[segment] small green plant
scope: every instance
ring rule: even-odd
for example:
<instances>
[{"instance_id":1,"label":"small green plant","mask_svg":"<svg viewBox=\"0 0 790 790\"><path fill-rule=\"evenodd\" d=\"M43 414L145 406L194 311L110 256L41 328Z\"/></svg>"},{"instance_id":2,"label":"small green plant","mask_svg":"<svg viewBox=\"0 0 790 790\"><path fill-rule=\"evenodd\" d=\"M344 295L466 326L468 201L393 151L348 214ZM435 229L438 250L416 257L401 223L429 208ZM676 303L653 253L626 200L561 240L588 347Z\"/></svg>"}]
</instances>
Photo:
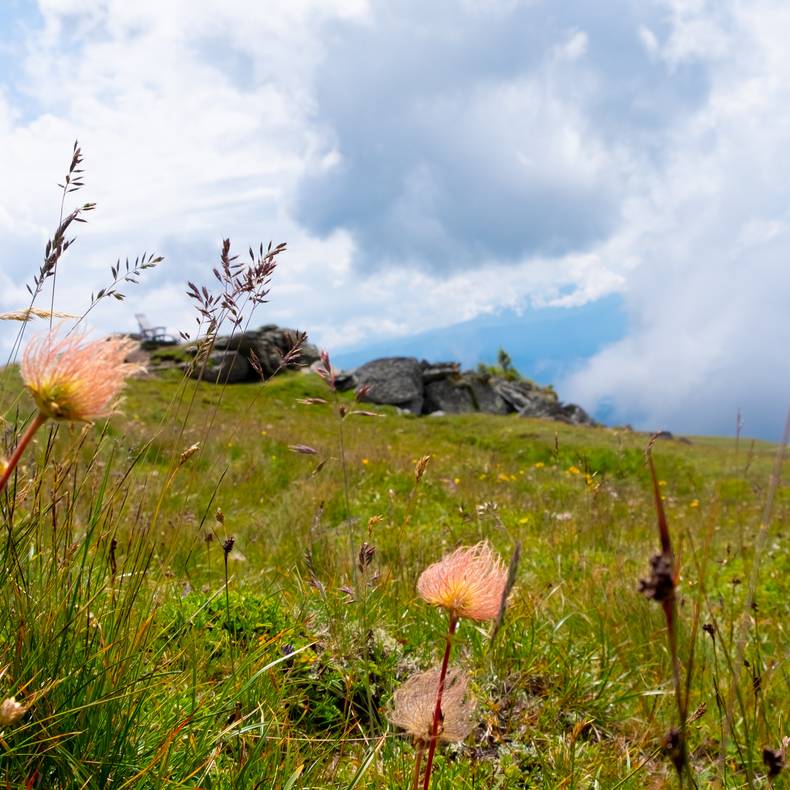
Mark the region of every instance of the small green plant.
<instances>
[{"instance_id":1,"label":"small green plant","mask_svg":"<svg viewBox=\"0 0 790 790\"><path fill-rule=\"evenodd\" d=\"M522 381L523 378L517 369L513 367L511 356L501 346L497 353L497 363L489 366L482 362L478 364L478 373L481 377L488 378L496 377L504 379L508 381Z\"/></svg>"}]
</instances>

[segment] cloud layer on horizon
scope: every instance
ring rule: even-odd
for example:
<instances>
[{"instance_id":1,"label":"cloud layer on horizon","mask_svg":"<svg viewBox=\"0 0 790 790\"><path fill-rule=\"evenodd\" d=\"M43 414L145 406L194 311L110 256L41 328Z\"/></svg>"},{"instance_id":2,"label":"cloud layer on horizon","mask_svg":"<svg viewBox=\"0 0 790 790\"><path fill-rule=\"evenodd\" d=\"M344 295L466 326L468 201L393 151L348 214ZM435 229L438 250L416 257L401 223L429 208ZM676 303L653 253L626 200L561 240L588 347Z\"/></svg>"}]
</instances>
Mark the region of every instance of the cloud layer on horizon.
<instances>
[{"instance_id":1,"label":"cloud layer on horizon","mask_svg":"<svg viewBox=\"0 0 790 790\"><path fill-rule=\"evenodd\" d=\"M782 38L790 13L778 0L742 4L683 0L613 0L609 4L446 0L430 5L357 0L281 2L260 8L245 2L123 0L40 0L36 8L16 0L15 13L1 16L0 142L6 155L0 210L0 309L19 308L57 213L56 183L75 137L86 149L86 197L100 206L66 260L58 288L59 309L79 311L117 257L157 249L169 261L129 297L127 325L119 327L116 308L96 311L97 326L132 329L136 309L179 330L193 321L182 287L186 279L206 280L221 238L230 235L241 249L262 239L290 242L263 320L304 326L329 347L430 329L501 309L548 303L579 304L614 291L622 291L630 317L630 333L559 384L561 393L590 407L606 405L615 420L687 431L725 431L740 405L754 433L776 435L790 393L786 301L790 280L789 172L783 154L790 113L790 59Z\"/></svg>"}]
</instances>

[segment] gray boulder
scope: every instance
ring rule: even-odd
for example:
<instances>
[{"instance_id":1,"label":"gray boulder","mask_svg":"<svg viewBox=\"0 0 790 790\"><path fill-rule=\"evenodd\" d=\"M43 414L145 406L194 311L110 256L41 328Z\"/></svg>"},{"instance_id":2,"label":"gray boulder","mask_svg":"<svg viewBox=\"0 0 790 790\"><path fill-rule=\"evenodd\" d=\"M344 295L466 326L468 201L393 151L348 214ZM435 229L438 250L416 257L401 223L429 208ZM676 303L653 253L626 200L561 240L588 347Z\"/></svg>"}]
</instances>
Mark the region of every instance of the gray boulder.
<instances>
[{"instance_id":1,"label":"gray boulder","mask_svg":"<svg viewBox=\"0 0 790 790\"><path fill-rule=\"evenodd\" d=\"M393 405L418 415L423 411L424 391L421 366L415 357L392 357L374 360L363 365L353 372L357 387L366 386L370 388L364 400L372 403Z\"/></svg>"},{"instance_id":2,"label":"gray boulder","mask_svg":"<svg viewBox=\"0 0 790 790\"><path fill-rule=\"evenodd\" d=\"M525 380L514 381L498 378L491 378L491 385L494 392L507 402L509 406L521 416L553 419L571 424L582 424L595 425L594 420L578 405L561 403L553 389L540 387L529 381Z\"/></svg>"},{"instance_id":3,"label":"gray boulder","mask_svg":"<svg viewBox=\"0 0 790 790\"><path fill-rule=\"evenodd\" d=\"M512 410L508 405L491 387L489 383L473 374L469 375L459 375L430 382L425 385L425 400L423 406L423 413L429 414L436 411L442 411L446 413L482 412L498 414L505 414Z\"/></svg>"},{"instance_id":4,"label":"gray boulder","mask_svg":"<svg viewBox=\"0 0 790 790\"><path fill-rule=\"evenodd\" d=\"M234 353L247 362L246 374L240 379L241 373L233 373L236 381L255 380L261 376L254 367L258 365L264 378L269 378L280 368L283 357L293 348L297 333L293 330L278 327L274 325L265 325L256 330L240 331L231 335L219 336L215 339L213 353L224 352ZM292 368L308 366L320 358L319 350L313 344L305 343L301 348L299 356L287 367ZM204 379L215 381L214 373L207 370ZM240 365L239 370L245 369Z\"/></svg>"},{"instance_id":5,"label":"gray boulder","mask_svg":"<svg viewBox=\"0 0 790 790\"><path fill-rule=\"evenodd\" d=\"M454 362L449 362L431 363L423 359L420 364L422 371L422 375L423 383L426 384L445 379L459 376L461 372L460 367L460 363Z\"/></svg>"},{"instance_id":6,"label":"gray boulder","mask_svg":"<svg viewBox=\"0 0 790 790\"><path fill-rule=\"evenodd\" d=\"M357 387L357 383L354 371L347 371L341 370L337 372L335 383L338 391L348 391Z\"/></svg>"},{"instance_id":7,"label":"gray boulder","mask_svg":"<svg viewBox=\"0 0 790 790\"><path fill-rule=\"evenodd\" d=\"M509 403L492 387L490 381L480 379L475 375L469 377L471 390L474 398L477 410L488 413L503 415L512 412L513 410Z\"/></svg>"},{"instance_id":8,"label":"gray boulder","mask_svg":"<svg viewBox=\"0 0 790 790\"><path fill-rule=\"evenodd\" d=\"M596 425L595 421L590 417L584 409L575 404L563 404L558 401L535 401L519 411L519 416L545 418L551 419L575 425Z\"/></svg>"},{"instance_id":9,"label":"gray boulder","mask_svg":"<svg viewBox=\"0 0 790 790\"><path fill-rule=\"evenodd\" d=\"M439 411L444 413L453 414L475 411L475 406L470 387L466 386L459 381L448 379L439 379L426 384L424 392L423 413L430 414Z\"/></svg>"},{"instance_id":10,"label":"gray boulder","mask_svg":"<svg viewBox=\"0 0 790 790\"><path fill-rule=\"evenodd\" d=\"M531 382L526 380L515 381L499 378L491 378L490 383L493 391L509 405L512 411L520 412L525 409L535 409L543 405L550 397L545 390L538 387Z\"/></svg>"},{"instance_id":11,"label":"gray boulder","mask_svg":"<svg viewBox=\"0 0 790 790\"><path fill-rule=\"evenodd\" d=\"M580 405L572 404L564 404L561 408L561 413L554 418L576 425L595 425L597 424Z\"/></svg>"},{"instance_id":12,"label":"gray boulder","mask_svg":"<svg viewBox=\"0 0 790 790\"><path fill-rule=\"evenodd\" d=\"M233 384L248 380L252 372L247 359L235 351L214 351L208 355L204 366L198 362L192 370L192 378L201 378L206 381L222 384L226 383Z\"/></svg>"},{"instance_id":13,"label":"gray boulder","mask_svg":"<svg viewBox=\"0 0 790 790\"><path fill-rule=\"evenodd\" d=\"M353 371L348 371L335 369L335 386L338 391L345 391L355 389L357 385L355 375ZM313 362L305 371L320 375L319 371L323 371L323 364L320 359Z\"/></svg>"}]
</instances>

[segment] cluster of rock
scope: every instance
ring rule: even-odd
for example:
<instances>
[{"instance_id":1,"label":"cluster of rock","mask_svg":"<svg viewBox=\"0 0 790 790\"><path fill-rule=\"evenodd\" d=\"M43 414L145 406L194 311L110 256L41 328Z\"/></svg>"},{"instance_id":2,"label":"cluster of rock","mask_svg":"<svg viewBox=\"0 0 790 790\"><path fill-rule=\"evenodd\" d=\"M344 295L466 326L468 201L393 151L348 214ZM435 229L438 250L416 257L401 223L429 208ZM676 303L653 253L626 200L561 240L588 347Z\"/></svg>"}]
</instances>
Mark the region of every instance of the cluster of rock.
<instances>
[{"instance_id":1,"label":"cluster of rock","mask_svg":"<svg viewBox=\"0 0 790 790\"><path fill-rule=\"evenodd\" d=\"M352 371L339 374L337 384L339 389L365 388L363 399L371 403L392 405L416 415L479 412L498 414L518 413L523 416L549 418L575 424L593 424L593 420L582 408L574 404L562 404L551 387L541 387L530 381L516 377L499 376L479 371L462 371L457 362L431 363L411 357L389 357L368 362ZM190 366L191 375L215 382L237 383L271 377L283 364L283 358L293 349L297 332L268 324L257 330L217 338L205 361ZM309 342L301 346L299 357L285 367L309 368L318 364L320 357L318 349ZM186 347L197 355L198 345Z\"/></svg>"},{"instance_id":2,"label":"cluster of rock","mask_svg":"<svg viewBox=\"0 0 790 790\"><path fill-rule=\"evenodd\" d=\"M282 368L284 358L294 349L298 335L296 331L272 325L265 325L256 330L251 330L232 335L217 337L207 357L190 366L190 373L193 377L215 382L232 384L269 378ZM286 368L294 369L310 365L319 359L319 351L315 345L306 342L301 346L299 354L292 362L285 364ZM185 349L194 354L199 355L199 344L192 344Z\"/></svg>"},{"instance_id":3,"label":"cluster of rock","mask_svg":"<svg viewBox=\"0 0 790 790\"><path fill-rule=\"evenodd\" d=\"M431 363L410 357L393 357L371 361L354 370L347 386L366 387L367 393L363 399L380 404L390 404L418 415L445 413L482 412L496 414L518 413L523 416L550 418L574 424L593 424L593 420L582 408L574 404L562 404L552 388L545 388L525 379L498 376L478 371L462 371L456 362Z\"/></svg>"}]
</instances>

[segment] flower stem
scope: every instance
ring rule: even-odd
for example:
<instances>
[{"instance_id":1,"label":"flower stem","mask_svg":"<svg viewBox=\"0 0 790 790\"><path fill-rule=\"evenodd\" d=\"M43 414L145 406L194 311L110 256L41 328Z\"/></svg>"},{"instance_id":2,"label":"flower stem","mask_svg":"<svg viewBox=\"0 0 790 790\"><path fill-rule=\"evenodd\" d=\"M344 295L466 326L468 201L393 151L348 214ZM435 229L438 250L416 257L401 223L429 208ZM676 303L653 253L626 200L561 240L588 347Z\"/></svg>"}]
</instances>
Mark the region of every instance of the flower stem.
<instances>
[{"instance_id":1,"label":"flower stem","mask_svg":"<svg viewBox=\"0 0 790 790\"><path fill-rule=\"evenodd\" d=\"M343 477L343 485L345 508L345 518L351 517L349 490L349 484L348 473L345 449L345 445L343 428L344 414L341 410L336 389L333 390L335 406L338 417L338 432L340 459Z\"/></svg>"},{"instance_id":2,"label":"flower stem","mask_svg":"<svg viewBox=\"0 0 790 790\"><path fill-rule=\"evenodd\" d=\"M0 474L0 492L4 488L20 459L24 451L39 428L45 423L47 419L39 411L24 433L12 454L5 467Z\"/></svg>"},{"instance_id":3,"label":"flower stem","mask_svg":"<svg viewBox=\"0 0 790 790\"><path fill-rule=\"evenodd\" d=\"M416 744L415 764L413 774L413 778L411 788L411 790L419 790L420 769L425 748L425 740L419 739Z\"/></svg>"},{"instance_id":4,"label":"flower stem","mask_svg":"<svg viewBox=\"0 0 790 790\"><path fill-rule=\"evenodd\" d=\"M423 790L429 790L434 757L437 745L440 725L442 717L442 711L441 706L453 637L458 624L458 616L451 612L445 650L441 668L434 713L427 759Z\"/></svg>"},{"instance_id":5,"label":"flower stem","mask_svg":"<svg viewBox=\"0 0 790 790\"><path fill-rule=\"evenodd\" d=\"M230 635L230 651L232 672L235 676L235 645L236 637L235 624L232 623L229 599L229 592L228 557L231 549L224 549L225 593L226 614L228 631Z\"/></svg>"}]
</instances>

